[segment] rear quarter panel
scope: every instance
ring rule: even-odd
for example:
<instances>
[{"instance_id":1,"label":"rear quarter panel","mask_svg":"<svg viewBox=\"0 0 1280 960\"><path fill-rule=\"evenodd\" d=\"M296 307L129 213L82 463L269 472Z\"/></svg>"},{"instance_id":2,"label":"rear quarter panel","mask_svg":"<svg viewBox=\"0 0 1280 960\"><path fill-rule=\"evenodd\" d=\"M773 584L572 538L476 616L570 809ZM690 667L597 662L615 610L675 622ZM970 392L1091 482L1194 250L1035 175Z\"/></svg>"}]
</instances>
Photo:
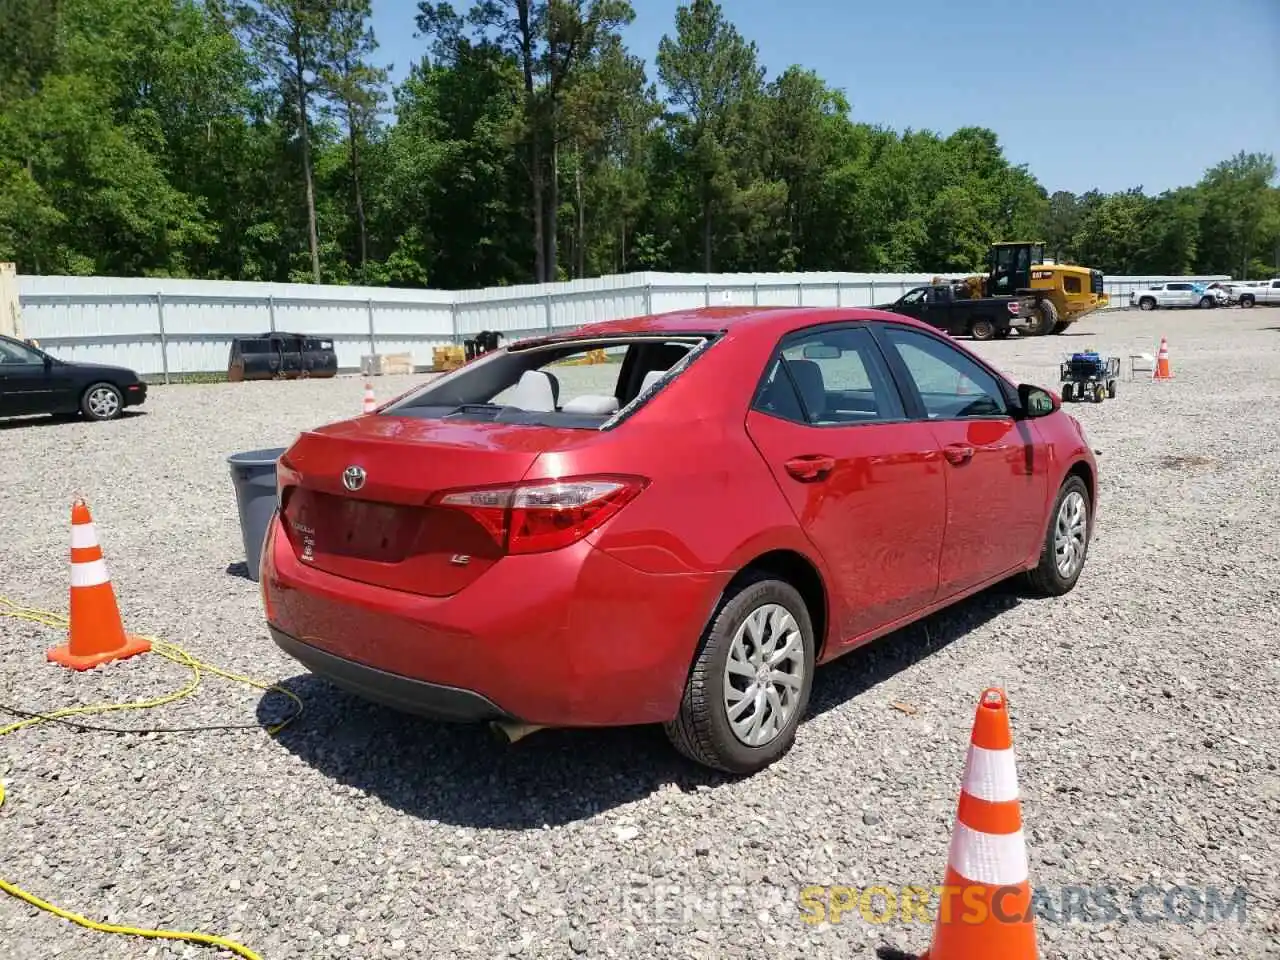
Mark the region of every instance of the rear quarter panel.
<instances>
[{"instance_id":1,"label":"rear quarter panel","mask_svg":"<svg viewBox=\"0 0 1280 960\"><path fill-rule=\"evenodd\" d=\"M645 476L650 484L632 503L588 538L598 549L642 572L660 575L698 575L707 578L707 615L727 582L754 558L773 550L788 549L807 557L826 579L826 570L815 548L798 526L773 477L745 432L746 414L779 333L745 336L730 334L656 394L645 406L613 429L578 447L544 453L525 475L527 480L591 473L618 473Z\"/></svg>"}]
</instances>

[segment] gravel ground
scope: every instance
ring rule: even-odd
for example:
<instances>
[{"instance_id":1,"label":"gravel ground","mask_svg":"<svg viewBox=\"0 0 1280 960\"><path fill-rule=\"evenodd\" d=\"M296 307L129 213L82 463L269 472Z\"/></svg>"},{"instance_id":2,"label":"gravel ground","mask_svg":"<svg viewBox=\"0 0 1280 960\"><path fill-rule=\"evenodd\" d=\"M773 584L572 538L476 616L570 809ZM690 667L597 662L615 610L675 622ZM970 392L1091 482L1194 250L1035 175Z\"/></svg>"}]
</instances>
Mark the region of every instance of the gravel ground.
<instances>
[{"instance_id":1,"label":"gravel ground","mask_svg":"<svg viewBox=\"0 0 1280 960\"><path fill-rule=\"evenodd\" d=\"M658 729L543 733L499 749L483 729L442 727L365 704L310 678L266 638L256 586L246 579L226 455L290 442L298 430L359 411L360 380L155 387L143 413L106 425L38 420L0 424L0 582L10 599L60 611L66 607L69 506L76 493L88 497L129 629L164 637L225 668L285 683L307 701L307 715L274 741L261 731L121 737L45 725L0 739L0 775L11 794L0 813L0 877L95 920L206 931L239 939L267 959L399 957L870 957L881 944L922 952L931 934L924 922L869 922L855 909L819 925L803 921L797 891L807 885L938 885L942 876L967 738L978 693L993 682L1009 690L1034 883L1061 913L1038 924L1043 958L1280 956L1280 667L1277 525L1280 521L1280 310L1096 315L1071 336L992 342L979 348L1013 374L1053 386L1062 351L1089 345L1123 355L1168 336L1176 381L1122 383L1116 400L1072 406L1101 454L1102 500L1096 539L1078 589L1062 600L1029 601L997 588L823 669L795 749L774 769L731 783L678 760ZM48 628L0 619L0 701L30 709L152 696L180 687L185 671L153 655L79 675L45 663L44 649L62 639ZM215 949L94 934L0 896L0 954L21 960L229 956ZM197 696L157 711L97 719L122 725L268 722L284 712L283 700L207 677ZM1162 896L1176 885L1245 893L1244 918L1166 919ZM1121 906L1147 884L1146 920L1062 914L1068 887L1116 886ZM396 394L421 378L380 378L378 397Z\"/></svg>"}]
</instances>

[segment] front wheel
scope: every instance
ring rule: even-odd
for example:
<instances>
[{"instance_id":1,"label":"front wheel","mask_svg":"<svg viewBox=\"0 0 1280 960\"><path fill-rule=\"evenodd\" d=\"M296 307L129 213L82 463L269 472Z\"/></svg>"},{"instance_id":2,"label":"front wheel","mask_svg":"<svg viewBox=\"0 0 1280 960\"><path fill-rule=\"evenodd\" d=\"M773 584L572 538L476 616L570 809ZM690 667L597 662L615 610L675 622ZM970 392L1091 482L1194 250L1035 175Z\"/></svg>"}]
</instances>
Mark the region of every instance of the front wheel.
<instances>
[{"instance_id":1,"label":"front wheel","mask_svg":"<svg viewBox=\"0 0 1280 960\"><path fill-rule=\"evenodd\" d=\"M678 715L664 726L668 737L678 751L700 764L732 774L750 774L767 767L789 751L809 702L815 658L815 643L810 615L799 593L786 582L760 575L747 579L726 596L706 632L687 681Z\"/></svg>"},{"instance_id":2,"label":"front wheel","mask_svg":"<svg viewBox=\"0 0 1280 960\"><path fill-rule=\"evenodd\" d=\"M1243 295L1240 300L1240 308L1252 308L1255 304L1255 297L1251 295Z\"/></svg>"},{"instance_id":3,"label":"front wheel","mask_svg":"<svg viewBox=\"0 0 1280 960\"><path fill-rule=\"evenodd\" d=\"M1139 309L1146 311L1154 310L1156 307L1156 302L1153 298L1145 297L1139 301Z\"/></svg>"},{"instance_id":4,"label":"front wheel","mask_svg":"<svg viewBox=\"0 0 1280 960\"><path fill-rule=\"evenodd\" d=\"M1074 588L1085 563L1091 529L1091 506L1088 489L1080 476L1071 475L1063 483L1054 502L1039 561L1036 567L1025 575L1026 583L1036 594L1047 597L1064 595Z\"/></svg>"},{"instance_id":5,"label":"front wheel","mask_svg":"<svg viewBox=\"0 0 1280 960\"><path fill-rule=\"evenodd\" d=\"M97 421L107 421L119 416L123 408L123 398L119 389L112 384L103 382L91 385L82 395L80 409L86 418Z\"/></svg>"},{"instance_id":6,"label":"front wheel","mask_svg":"<svg viewBox=\"0 0 1280 960\"><path fill-rule=\"evenodd\" d=\"M1212 308L1216 306L1216 302L1212 297L1206 296L1201 298L1198 304L1198 308L1203 309Z\"/></svg>"}]
</instances>

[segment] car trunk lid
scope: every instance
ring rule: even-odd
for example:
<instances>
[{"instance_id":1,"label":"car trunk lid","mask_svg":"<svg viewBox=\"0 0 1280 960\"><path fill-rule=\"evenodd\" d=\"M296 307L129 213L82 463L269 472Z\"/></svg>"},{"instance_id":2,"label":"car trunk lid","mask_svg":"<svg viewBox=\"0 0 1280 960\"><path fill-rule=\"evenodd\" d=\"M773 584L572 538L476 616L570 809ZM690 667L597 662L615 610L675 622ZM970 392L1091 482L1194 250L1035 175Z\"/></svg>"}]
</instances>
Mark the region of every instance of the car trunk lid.
<instances>
[{"instance_id":1,"label":"car trunk lid","mask_svg":"<svg viewBox=\"0 0 1280 960\"><path fill-rule=\"evenodd\" d=\"M565 448L585 441L584 431L475 421L456 422L378 415L334 423L302 434L287 453L282 511L291 546L302 563L341 577L428 596L450 596L472 583L503 556L502 546L473 514L428 502L443 490L517 484L544 450Z\"/></svg>"}]
</instances>

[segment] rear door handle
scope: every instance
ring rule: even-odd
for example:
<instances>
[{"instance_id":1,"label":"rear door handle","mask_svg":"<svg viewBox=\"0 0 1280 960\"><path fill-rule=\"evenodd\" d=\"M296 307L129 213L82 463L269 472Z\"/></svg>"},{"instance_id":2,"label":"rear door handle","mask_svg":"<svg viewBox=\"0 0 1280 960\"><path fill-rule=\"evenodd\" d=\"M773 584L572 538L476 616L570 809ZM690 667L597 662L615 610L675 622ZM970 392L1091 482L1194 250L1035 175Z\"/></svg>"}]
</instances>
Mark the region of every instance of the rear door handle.
<instances>
[{"instance_id":1,"label":"rear door handle","mask_svg":"<svg viewBox=\"0 0 1280 960\"><path fill-rule=\"evenodd\" d=\"M786 461L785 468L792 477L802 482L811 482L824 479L835 467L835 458L824 455L802 455Z\"/></svg>"},{"instance_id":2,"label":"rear door handle","mask_svg":"<svg viewBox=\"0 0 1280 960\"><path fill-rule=\"evenodd\" d=\"M956 465L962 464L971 459L974 454L974 447L964 444L948 444L943 448L943 452L949 462Z\"/></svg>"}]
</instances>

